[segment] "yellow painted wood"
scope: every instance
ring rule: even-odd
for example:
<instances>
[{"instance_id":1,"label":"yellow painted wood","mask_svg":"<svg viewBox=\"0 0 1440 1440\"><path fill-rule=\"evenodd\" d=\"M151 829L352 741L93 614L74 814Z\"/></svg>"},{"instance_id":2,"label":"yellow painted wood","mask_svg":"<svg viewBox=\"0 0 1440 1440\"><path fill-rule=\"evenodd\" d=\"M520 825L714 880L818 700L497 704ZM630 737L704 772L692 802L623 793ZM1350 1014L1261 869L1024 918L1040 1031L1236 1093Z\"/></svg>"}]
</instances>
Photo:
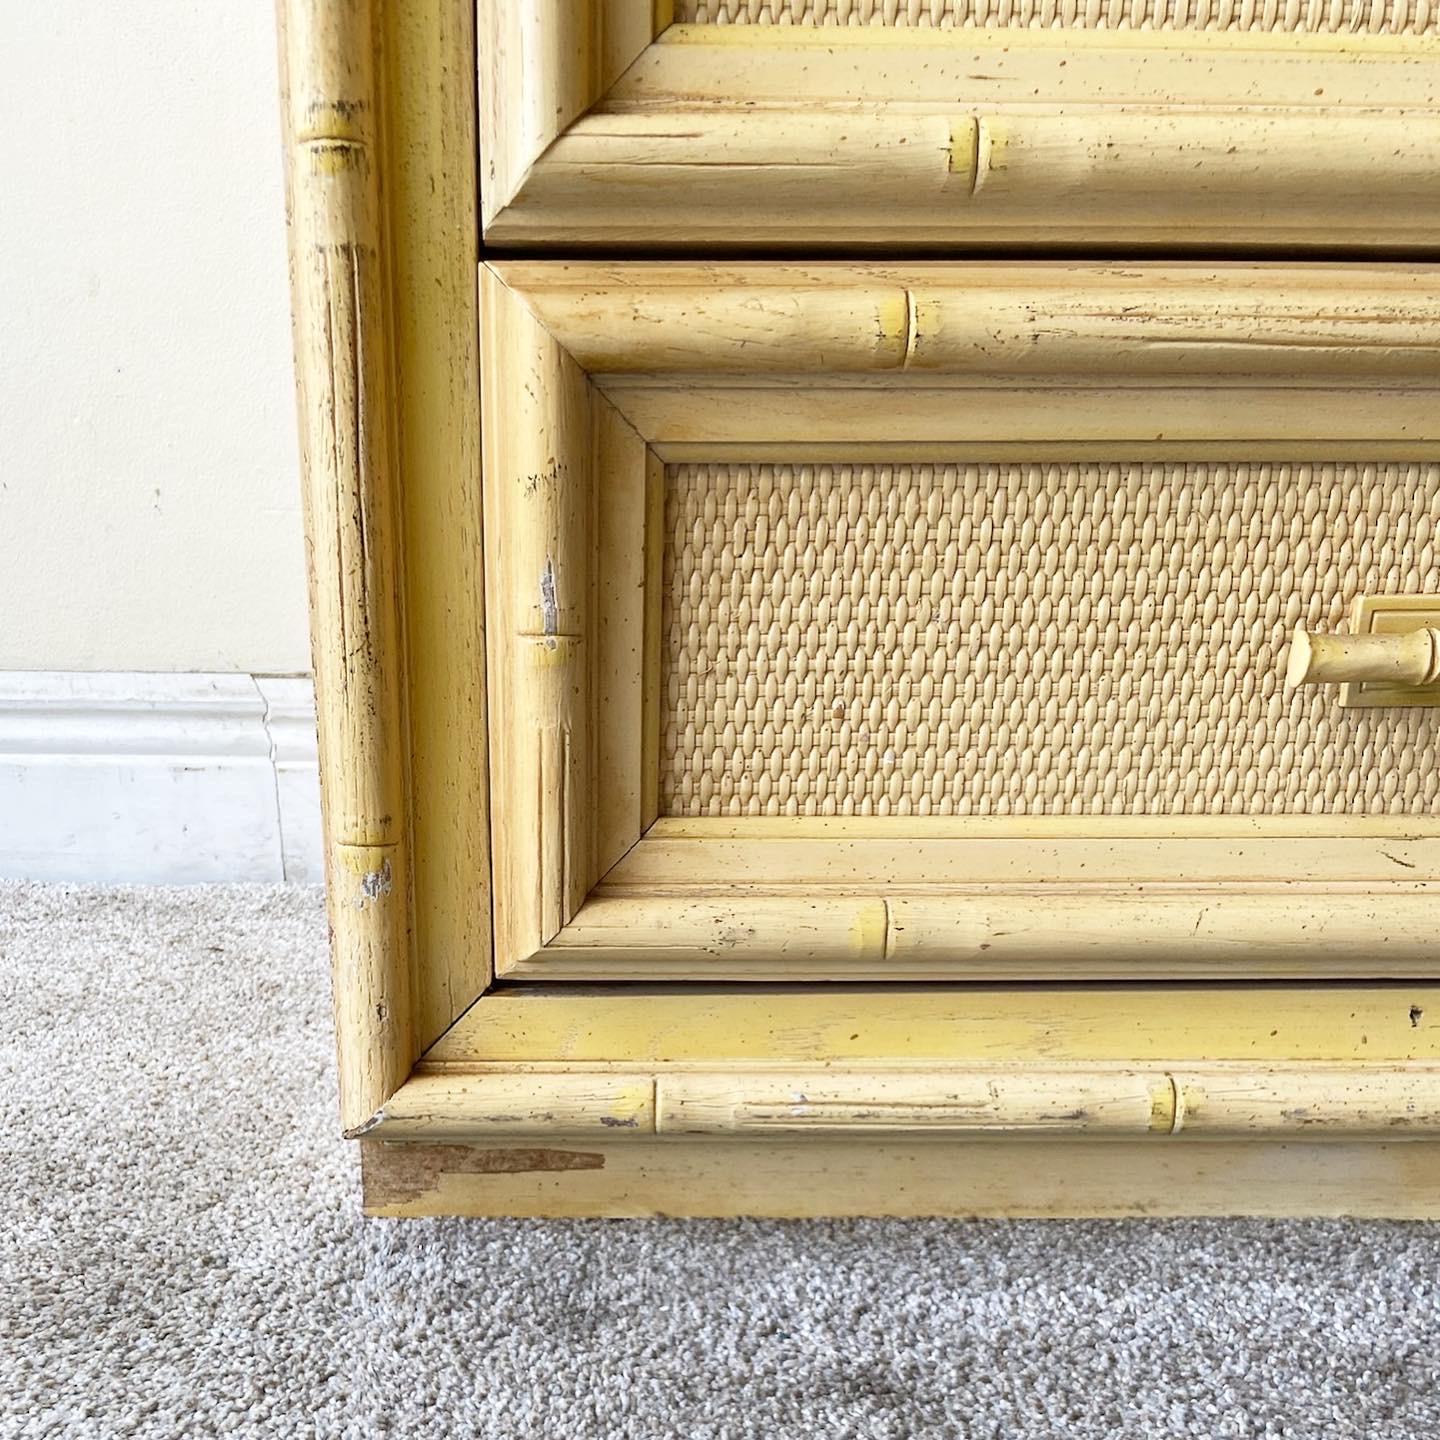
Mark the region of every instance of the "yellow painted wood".
<instances>
[{"instance_id":1,"label":"yellow painted wood","mask_svg":"<svg viewBox=\"0 0 1440 1440\"><path fill-rule=\"evenodd\" d=\"M387 1138L434 1141L477 1137L502 1138L510 1134L530 1134L545 1137L590 1136L655 1132L655 1081L648 1075L605 1071L496 1072L480 1075L445 1072L414 1075L375 1117L365 1133L384 1133Z\"/></svg>"},{"instance_id":2,"label":"yellow painted wood","mask_svg":"<svg viewBox=\"0 0 1440 1440\"><path fill-rule=\"evenodd\" d=\"M1440 1129L1440 1071L1435 1066L1363 1065L1344 1063L1321 1068L1274 1066L1247 1068L1208 1067L1194 1073L1178 1072L1173 1077L1175 1091L1171 1133L1192 1135L1281 1134L1303 1138L1321 1135L1382 1138L1434 1137Z\"/></svg>"},{"instance_id":3,"label":"yellow painted wood","mask_svg":"<svg viewBox=\"0 0 1440 1440\"><path fill-rule=\"evenodd\" d=\"M917 816L850 816L661 817L648 828L647 837L659 848L661 842L692 841L714 842L739 838L776 841L789 839L906 840L958 840L1037 838L1093 838L1094 817L1077 815ZM1325 843L1379 837L1420 841L1440 837L1440 818L1406 815L1318 814L1223 814L1209 815L1165 815L1118 814L1106 817L1106 841L1216 839L1249 842L1311 840Z\"/></svg>"},{"instance_id":4,"label":"yellow painted wood","mask_svg":"<svg viewBox=\"0 0 1440 1440\"><path fill-rule=\"evenodd\" d=\"M516 959L501 972L515 979L696 981L773 980L979 981L1157 979L1360 978L1428 977L1440 974L1434 939L1440 883L1406 882L1324 887L1227 885L1011 886L898 894L877 887L857 892L794 887L792 891L713 896L708 881L695 888L645 897L598 891L544 949Z\"/></svg>"},{"instance_id":5,"label":"yellow painted wood","mask_svg":"<svg viewBox=\"0 0 1440 1440\"><path fill-rule=\"evenodd\" d=\"M1433 688L1440 673L1440 629L1425 626L1404 633L1354 634L1333 634L1297 629L1292 643L1286 677L1287 685L1373 682L1399 689ZM1430 695L1431 703L1436 703L1437 696Z\"/></svg>"},{"instance_id":6,"label":"yellow painted wood","mask_svg":"<svg viewBox=\"0 0 1440 1440\"><path fill-rule=\"evenodd\" d=\"M505 818L493 837L496 968L503 971L513 957L533 954L572 918L594 880L592 853L596 804L592 780L594 704L594 419L587 377L491 269L482 267L481 298L488 380L482 394L491 743L491 800L493 812Z\"/></svg>"},{"instance_id":7,"label":"yellow painted wood","mask_svg":"<svg viewBox=\"0 0 1440 1440\"><path fill-rule=\"evenodd\" d=\"M1179 979L1284 975L1295 977L1420 976L1440 974L1435 938L1440 884L1373 882L1351 889L1310 885L1250 889L1239 882L1225 886L1061 890L1057 887L974 897L960 894L893 897L888 901L889 927L883 970L906 975L954 972L989 979L1073 976L1104 980L1135 975Z\"/></svg>"},{"instance_id":8,"label":"yellow painted wood","mask_svg":"<svg viewBox=\"0 0 1440 1440\"><path fill-rule=\"evenodd\" d=\"M1440 1143L1236 1143L1193 1141L916 1141L664 1139L545 1144L531 1140L467 1145L361 1143L365 1206L369 1215L700 1217L757 1215L802 1218L831 1216L968 1217L1270 1216L1440 1219Z\"/></svg>"},{"instance_id":9,"label":"yellow painted wood","mask_svg":"<svg viewBox=\"0 0 1440 1440\"><path fill-rule=\"evenodd\" d=\"M387 1213L607 1213L758 1214L1434 1214L1434 1196L1424 1192L1440 1118L1440 1046L1434 1024L1440 989L1399 985L1358 987L1063 988L740 992L512 991L489 997L426 1057L421 1076L445 1086L435 1121L409 1116L390 1133L418 1141L470 1139L478 1145L395 1144L367 1151L384 1172L367 1178L367 1204ZM602 1141L566 1150L535 1116L504 1115L513 1140L479 1101L504 1081L563 1096L584 1095L592 1124L626 1085L654 1086L655 1108ZM403 1202L392 1191L429 1175ZM733 1178L715 1189L712 1162ZM1051 1191L1043 1177L1059 1174L1069 1182Z\"/></svg>"},{"instance_id":10,"label":"yellow painted wood","mask_svg":"<svg viewBox=\"0 0 1440 1440\"><path fill-rule=\"evenodd\" d=\"M500 972L508 976L586 979L649 978L824 978L840 974L885 978L886 905L879 896L817 895L797 891L790 895L727 898L691 893L670 897L593 895L542 950L505 959Z\"/></svg>"},{"instance_id":11,"label":"yellow painted wood","mask_svg":"<svg viewBox=\"0 0 1440 1440\"><path fill-rule=\"evenodd\" d=\"M1183 244L1319 247L1425 246L1440 212L1428 179L1440 143L1439 42L1432 36L1014 29L916 32L883 27L671 26L611 82L552 97L549 77L575 57L574 27L548 26L537 15L528 60L549 124L536 128L509 166L503 203L487 209L488 239L505 244L785 245L789 247L1106 244L1127 250ZM497 94L522 83L520 47L481 44Z\"/></svg>"},{"instance_id":12,"label":"yellow painted wood","mask_svg":"<svg viewBox=\"0 0 1440 1440\"><path fill-rule=\"evenodd\" d=\"M400 566L388 261L382 246L380 92L375 67L377 19L374 1L284 0L279 9L296 367L337 1029L341 1112L347 1129L362 1125L407 1076L417 1048L413 1018L402 635L398 604Z\"/></svg>"},{"instance_id":13,"label":"yellow painted wood","mask_svg":"<svg viewBox=\"0 0 1440 1440\"><path fill-rule=\"evenodd\" d=\"M1406 635L1423 626L1433 632L1440 624L1440 595L1419 594L1358 595L1352 606L1349 625L1350 633L1361 636L1391 636ZM1368 681L1342 684L1337 701L1342 708L1359 708L1428 706L1435 702L1436 692L1427 686L1417 688Z\"/></svg>"},{"instance_id":14,"label":"yellow painted wood","mask_svg":"<svg viewBox=\"0 0 1440 1440\"><path fill-rule=\"evenodd\" d=\"M1158 442L1176 447L1186 459L1189 445L1212 450L1222 435L1227 449L1325 444L1334 457L1432 460L1440 440L1440 410L1435 383L1252 383L1240 378L1221 383L1156 379L1118 386L1099 376L1083 387L1066 377L1031 383L978 379L968 383L926 384L884 382L883 376L823 381L777 376L762 382L720 383L706 377L608 380L599 388L657 450L684 447L691 457L703 460L784 445L812 445L836 461L860 461L879 452L887 461L930 445L950 462L964 448L1006 447L1014 459L1018 445L1055 446L1058 441L1128 459L1130 447Z\"/></svg>"},{"instance_id":15,"label":"yellow painted wood","mask_svg":"<svg viewBox=\"0 0 1440 1440\"><path fill-rule=\"evenodd\" d=\"M922 986L612 987L524 986L493 992L458 1021L425 1055L425 1067L565 1062L585 1065L742 1064L765 1068L797 1063L908 1064L924 1070L962 1062L1032 1064L1108 1062L1127 1064L1227 1060L1248 1064L1288 1062L1440 1062L1440 985L1413 981L1388 984L1334 984Z\"/></svg>"},{"instance_id":16,"label":"yellow painted wood","mask_svg":"<svg viewBox=\"0 0 1440 1440\"><path fill-rule=\"evenodd\" d=\"M1175 1086L1168 1073L1127 1068L1053 1070L1039 1066L954 1069L950 1071L864 1071L827 1066L804 1069L665 1074L657 1084L657 1131L663 1134L881 1136L893 1133L999 1138L1020 1135L1168 1135L1173 1124Z\"/></svg>"},{"instance_id":17,"label":"yellow painted wood","mask_svg":"<svg viewBox=\"0 0 1440 1440\"><path fill-rule=\"evenodd\" d=\"M1151 885L1232 883L1260 885L1414 881L1440 878L1440 824L1423 816L1119 816L1008 817L763 817L662 819L605 879L606 892L651 892L698 886L763 891L788 887L972 887L984 885L1099 885L1123 880Z\"/></svg>"},{"instance_id":18,"label":"yellow painted wood","mask_svg":"<svg viewBox=\"0 0 1440 1440\"><path fill-rule=\"evenodd\" d=\"M458 64L479 58L480 147L483 158L482 195L487 224L510 201L532 164L573 121L600 99L669 19L651 0L526 0L522 5L506 0L478 0L478 52L457 49L453 58Z\"/></svg>"},{"instance_id":19,"label":"yellow painted wood","mask_svg":"<svg viewBox=\"0 0 1440 1440\"><path fill-rule=\"evenodd\" d=\"M1048 51L1050 72L1060 59L1075 59L1080 76L1071 78L1072 99L1097 92L1117 101L1146 94L1166 99L1177 76L1173 64L1199 70L1226 56L1259 55L1282 72L1278 82L1296 88L1273 92L1277 99L1304 100L1305 62L1313 55L1347 57L1358 63L1385 56L1422 62L1427 52L1418 46L1435 45L1435 35L1311 28L1265 29L1255 13L1246 24L1223 29L1154 29L1059 26L1051 28L915 28L898 25L787 27L765 31L765 27L678 23L658 37L664 46L709 49L722 46L759 67L774 63L785 74L791 64L785 52L817 54L838 51L865 56L873 65L905 65L919 48L943 61L946 52L991 58L1018 52L1005 64L1006 74L973 77L979 82L1007 84L1017 94L1043 72L1035 69ZM1164 77L1149 80L1142 74L1107 74L1113 56L1127 49L1145 55ZM923 94L943 97L948 78L927 74L907 78ZM1251 92L1228 93L1216 88L1215 100L1244 101ZM893 77L863 83L893 89ZM1209 82L1218 87L1226 82L1222 73ZM807 82L818 90L824 79ZM1066 82L1056 71L1055 83Z\"/></svg>"},{"instance_id":20,"label":"yellow painted wood","mask_svg":"<svg viewBox=\"0 0 1440 1440\"><path fill-rule=\"evenodd\" d=\"M913 371L919 377L1076 375L1102 382L1153 375L1283 377L1286 383L1343 376L1349 386L1409 377L1434 383L1440 363L1440 277L1427 265L1320 265L1279 270L1254 264L1109 266L1092 263L798 264L763 265L655 263L638 272L618 265L512 261L494 267L588 374L800 375L812 386L816 377Z\"/></svg>"},{"instance_id":21,"label":"yellow painted wood","mask_svg":"<svg viewBox=\"0 0 1440 1440\"><path fill-rule=\"evenodd\" d=\"M1440 1068L1433 1066L1362 1065L1233 1067L1207 1062L1196 1065L1053 1069L1043 1065L936 1070L867 1071L828 1065L768 1072L737 1068L724 1073L662 1073L657 1079L656 1129L658 1133L885 1136L894 1133L983 1137L1136 1135L1270 1138L1299 1131L1310 1137L1436 1138L1440 1133Z\"/></svg>"},{"instance_id":22,"label":"yellow painted wood","mask_svg":"<svg viewBox=\"0 0 1440 1440\"><path fill-rule=\"evenodd\" d=\"M650 452L664 464L702 463L801 464L880 464L1051 463L1078 464L1102 461L1168 461L1266 463L1361 463L1382 461L1427 462L1434 458L1435 442L1397 441L1392 437L1365 441L1276 439L1159 441L1153 439L1117 441L994 440L986 441L851 440L839 443L822 439L778 441L655 441Z\"/></svg>"},{"instance_id":23,"label":"yellow painted wood","mask_svg":"<svg viewBox=\"0 0 1440 1440\"><path fill-rule=\"evenodd\" d=\"M858 447L1015 446L1074 447L1130 458L1127 446L1244 450L1248 446L1332 447L1335 454L1427 456L1426 442L1440 439L1440 293L1433 269L1413 266L1316 266L1279 271L1251 265L1142 267L1079 265L645 265L509 263L498 270L653 448L697 458L740 448L817 447L831 458L866 458Z\"/></svg>"},{"instance_id":24,"label":"yellow painted wood","mask_svg":"<svg viewBox=\"0 0 1440 1440\"><path fill-rule=\"evenodd\" d=\"M404 546L403 601L408 669L406 696L414 909L414 1020L417 1044L429 1044L489 983L491 943L482 506L480 492L478 313L476 278L478 230L474 69L456 59L474 53L474 5L465 0L385 0L381 13L386 102L384 198L389 216L396 355L394 398Z\"/></svg>"},{"instance_id":25,"label":"yellow painted wood","mask_svg":"<svg viewBox=\"0 0 1440 1440\"><path fill-rule=\"evenodd\" d=\"M662 585L664 546L665 465L651 446L646 449L646 498L644 540L644 615L641 762L641 835L654 825L659 815L661 710L663 682L662 671Z\"/></svg>"},{"instance_id":26,"label":"yellow painted wood","mask_svg":"<svg viewBox=\"0 0 1440 1440\"><path fill-rule=\"evenodd\" d=\"M899 1135L999 1139L1027 1136L1097 1139L1131 1136L1273 1139L1299 1131L1309 1138L1435 1139L1440 1136L1440 1066L1389 1061L1238 1064L1205 1060L1100 1065L1041 1062L865 1067L827 1062L773 1069L731 1064L721 1071L673 1064L648 1068L535 1065L427 1066L400 1089L365 1129L385 1140L481 1140L515 1134L734 1135L894 1137Z\"/></svg>"},{"instance_id":27,"label":"yellow painted wood","mask_svg":"<svg viewBox=\"0 0 1440 1440\"><path fill-rule=\"evenodd\" d=\"M587 446L583 424L550 426L541 449L576 475L598 454L617 505L597 531L602 576L648 573L654 543L635 497L652 484L655 444L980 443L989 435L1010 443L1181 444L1184 437L1242 447L1250 437L1318 444L1317 423L1347 444L1414 445L1440 410L1440 286L1427 266L1096 265L616 264L507 262L487 266L485 282L511 327L495 338L494 413L512 416L564 387L619 408L635 435L610 418ZM963 833L903 827L864 845L833 834L760 831L709 832L702 844L674 844L664 821L636 845L616 812L630 813L633 698L646 696L645 658L614 644L579 668L631 705L601 716L573 684L562 691L573 723L586 714L614 786L585 812L605 844L583 887L564 869L569 910L549 906L531 931L500 945L499 972L512 979L1033 979L1049 977L1418 976L1433 971L1435 854L1416 847L1428 826L1235 831L1223 823L1125 832L1104 816L1071 830L1037 830L1003 845L1004 829L973 830L973 847L945 843ZM558 545L545 513L511 507L497 566L524 552L535 569ZM574 628L637 625L613 583L603 582ZM571 806L579 792L540 779L522 779L511 813L524 818L542 794ZM536 887L514 872L515 905L532 905ZM513 844L558 833L520 820ZM515 732L522 749L546 729L532 717ZM578 564L595 540L566 540ZM635 665L627 693L615 665Z\"/></svg>"},{"instance_id":28,"label":"yellow painted wood","mask_svg":"<svg viewBox=\"0 0 1440 1440\"><path fill-rule=\"evenodd\" d=\"M602 876L636 844L653 813L646 791L653 793L658 776L658 755L645 749L650 708L646 696L648 595L652 594L645 537L652 487L652 466L643 440L604 398L594 398L596 476L590 532L596 546L594 609L593 691L596 707L594 775L604 778L595 791L595 873Z\"/></svg>"}]
</instances>

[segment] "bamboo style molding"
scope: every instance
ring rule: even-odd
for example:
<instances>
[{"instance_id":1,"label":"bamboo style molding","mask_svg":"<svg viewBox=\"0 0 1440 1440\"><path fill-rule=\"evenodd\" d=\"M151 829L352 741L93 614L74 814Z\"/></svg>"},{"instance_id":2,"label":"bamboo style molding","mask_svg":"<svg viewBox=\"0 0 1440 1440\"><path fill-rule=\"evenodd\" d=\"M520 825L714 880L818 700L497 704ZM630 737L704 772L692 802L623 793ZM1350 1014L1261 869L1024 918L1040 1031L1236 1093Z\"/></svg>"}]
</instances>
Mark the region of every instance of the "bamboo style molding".
<instances>
[{"instance_id":1,"label":"bamboo style molding","mask_svg":"<svg viewBox=\"0 0 1440 1440\"><path fill-rule=\"evenodd\" d=\"M1120 381L1182 377L1187 385L1224 381L1279 385L1344 378L1350 390L1381 382L1440 382L1440 280L1432 266L1319 264L1280 271L1261 265L1166 264L1131 266L1044 262L913 264L650 264L639 266L544 262L503 262L494 271L523 300L551 337L582 370L603 382L628 377L803 377L806 387L862 375L945 384L980 379L1077 377L1095 390Z\"/></svg>"},{"instance_id":2,"label":"bamboo style molding","mask_svg":"<svg viewBox=\"0 0 1440 1440\"><path fill-rule=\"evenodd\" d=\"M415 1060L483 991L491 976L487 735L478 413L478 192L474 66L474 10L470 0L278 0L293 313L342 1110L347 1129L363 1124L408 1075Z\"/></svg>"},{"instance_id":3,"label":"bamboo style molding","mask_svg":"<svg viewBox=\"0 0 1440 1440\"><path fill-rule=\"evenodd\" d=\"M1022 870L1006 884L974 885L939 878L958 867L946 864L907 893L860 879L843 888L824 886L825 845L792 840L807 879L788 888L759 878L743 889L721 894L702 842L688 859L688 882L667 893L635 894L602 885L544 947L505 966L516 978L549 979L937 980L1010 982L1071 976L1093 982L1146 975L1159 979L1264 975L1311 979L1440 974L1435 950L1436 866L1433 842L1418 881L1267 884L1243 879L1207 884L1176 881L1068 885ZM1189 847L1175 846L1171 863L1182 877Z\"/></svg>"},{"instance_id":4,"label":"bamboo style molding","mask_svg":"<svg viewBox=\"0 0 1440 1440\"><path fill-rule=\"evenodd\" d=\"M646 0L584 0L538 0L524 6L481 0L480 51L486 240L494 247L592 243L782 245L813 250L857 245L1104 244L1134 249L1160 245L1429 246L1440 208L1429 179L1440 151L1440 37L1407 35L1025 28L930 31L869 27L671 25L669 7Z\"/></svg>"},{"instance_id":5,"label":"bamboo style molding","mask_svg":"<svg viewBox=\"0 0 1440 1440\"><path fill-rule=\"evenodd\" d=\"M337 5L318 0L291 0L280 11L294 327L330 918L332 928L342 1116L347 1126L360 1125L405 1080L414 1056L409 910L409 859L402 689L404 672L398 598L394 412L386 263L382 247L376 24L373 0Z\"/></svg>"},{"instance_id":6,"label":"bamboo style molding","mask_svg":"<svg viewBox=\"0 0 1440 1440\"><path fill-rule=\"evenodd\" d=\"M1216 1139L1272 1138L1278 1133L1337 1138L1433 1139L1440 1136L1440 1066L1406 1064L1255 1065L1242 1062L1141 1065L1056 1065L1038 1061L1024 1064L875 1070L833 1065L641 1072L534 1066L521 1073L422 1069L380 1112L364 1133L400 1141L485 1140L543 1132L561 1137L722 1135L796 1137L928 1136L953 1139L1176 1136Z\"/></svg>"}]
</instances>

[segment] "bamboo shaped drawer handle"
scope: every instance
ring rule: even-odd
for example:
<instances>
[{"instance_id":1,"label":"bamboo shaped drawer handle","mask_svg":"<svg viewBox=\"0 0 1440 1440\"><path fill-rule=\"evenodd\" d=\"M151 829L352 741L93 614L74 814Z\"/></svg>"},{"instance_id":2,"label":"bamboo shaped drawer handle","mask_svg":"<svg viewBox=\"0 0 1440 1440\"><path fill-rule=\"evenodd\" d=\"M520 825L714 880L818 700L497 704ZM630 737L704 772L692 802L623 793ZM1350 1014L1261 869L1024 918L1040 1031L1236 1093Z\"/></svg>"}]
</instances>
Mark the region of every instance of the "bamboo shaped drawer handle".
<instances>
[{"instance_id":1,"label":"bamboo shaped drawer handle","mask_svg":"<svg viewBox=\"0 0 1440 1440\"><path fill-rule=\"evenodd\" d=\"M1297 629L1290 652L1286 675L1287 687L1312 684L1370 682L1417 687L1435 684L1440 678L1440 629L1426 626L1407 633L1329 634Z\"/></svg>"}]
</instances>

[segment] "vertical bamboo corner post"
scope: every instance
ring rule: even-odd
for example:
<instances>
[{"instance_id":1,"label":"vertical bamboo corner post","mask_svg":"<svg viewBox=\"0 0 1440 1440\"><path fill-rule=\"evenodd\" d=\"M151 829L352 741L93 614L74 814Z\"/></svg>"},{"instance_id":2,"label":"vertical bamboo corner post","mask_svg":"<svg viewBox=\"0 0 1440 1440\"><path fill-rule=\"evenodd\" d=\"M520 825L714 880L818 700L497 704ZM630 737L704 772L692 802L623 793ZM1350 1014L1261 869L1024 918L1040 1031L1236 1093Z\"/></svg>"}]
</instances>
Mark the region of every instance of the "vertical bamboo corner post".
<instances>
[{"instance_id":1,"label":"vertical bamboo corner post","mask_svg":"<svg viewBox=\"0 0 1440 1440\"><path fill-rule=\"evenodd\" d=\"M379 172L380 123L376 77L376 0L278 0L295 354L333 963L342 1119L348 1132L361 1129L407 1078L413 1059L405 745L391 357Z\"/></svg>"}]
</instances>

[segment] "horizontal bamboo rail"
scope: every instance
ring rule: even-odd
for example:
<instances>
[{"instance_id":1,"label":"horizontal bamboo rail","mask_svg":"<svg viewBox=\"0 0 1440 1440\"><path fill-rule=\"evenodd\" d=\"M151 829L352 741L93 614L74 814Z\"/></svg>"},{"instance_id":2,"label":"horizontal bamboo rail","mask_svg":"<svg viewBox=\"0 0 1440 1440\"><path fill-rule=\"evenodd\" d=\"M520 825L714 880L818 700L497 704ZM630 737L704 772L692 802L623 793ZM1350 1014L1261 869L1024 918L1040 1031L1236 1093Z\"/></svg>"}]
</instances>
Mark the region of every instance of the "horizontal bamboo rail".
<instances>
[{"instance_id":1,"label":"horizontal bamboo rail","mask_svg":"<svg viewBox=\"0 0 1440 1440\"><path fill-rule=\"evenodd\" d=\"M1288 272L1280 284L1273 268L1242 264L1127 268L1090 264L852 266L840 264L746 266L667 264L647 265L642 288L634 273L609 265L508 262L493 266L500 279L523 295L539 320L579 366L591 375L730 375L803 374L810 378L905 371L917 378L1082 375L1091 381L1173 375L1315 381L1341 377L1353 388L1378 380L1434 380L1440 373L1440 279L1432 266L1324 265Z\"/></svg>"},{"instance_id":2,"label":"horizontal bamboo rail","mask_svg":"<svg viewBox=\"0 0 1440 1440\"><path fill-rule=\"evenodd\" d=\"M1437 887L1422 878L1364 883L1119 884L923 886L908 894L864 886L765 893L762 887L732 894L596 892L549 945L511 960L504 971L513 978L698 980L725 979L1022 980L1081 973L1088 979L1120 979L1161 971L1176 978L1250 977L1260 956L1266 975L1352 976L1356 969L1410 976L1440 973L1434 942Z\"/></svg>"},{"instance_id":3,"label":"horizontal bamboo rail","mask_svg":"<svg viewBox=\"0 0 1440 1440\"><path fill-rule=\"evenodd\" d=\"M956 1139L1189 1137L1213 1139L1282 1139L1288 1134L1353 1140L1433 1139L1440 1135L1440 1066L1421 1064L1186 1062L1182 1064L976 1065L882 1069L821 1065L760 1069L733 1067L722 1069L529 1066L522 1069L447 1066L417 1073L376 1116L370 1131L386 1141L483 1140L528 1133L563 1136L704 1135L853 1137L906 1135Z\"/></svg>"},{"instance_id":4,"label":"horizontal bamboo rail","mask_svg":"<svg viewBox=\"0 0 1440 1440\"><path fill-rule=\"evenodd\" d=\"M516 20L481 29L492 195L486 210L487 240L497 244L783 245L812 252L849 245L1101 244L1135 250L1163 245L1404 246L1429 245L1440 212L1431 178L1440 135L1432 76L1436 37L1020 28L941 32L885 27L657 25L643 0L571 0L562 20L547 0L521 39ZM538 9L488 1L497 14Z\"/></svg>"}]
</instances>

